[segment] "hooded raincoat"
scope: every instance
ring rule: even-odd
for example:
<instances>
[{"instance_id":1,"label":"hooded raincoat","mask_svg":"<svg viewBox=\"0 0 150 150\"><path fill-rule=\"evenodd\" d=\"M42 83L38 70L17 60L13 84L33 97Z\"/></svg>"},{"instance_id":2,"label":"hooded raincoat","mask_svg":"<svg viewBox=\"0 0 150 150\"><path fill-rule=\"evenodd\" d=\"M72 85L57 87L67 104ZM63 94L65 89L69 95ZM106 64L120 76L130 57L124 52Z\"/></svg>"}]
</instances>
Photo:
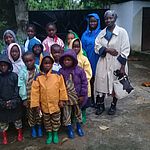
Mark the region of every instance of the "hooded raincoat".
<instances>
[{"instance_id":1,"label":"hooded raincoat","mask_svg":"<svg viewBox=\"0 0 150 150\"><path fill-rule=\"evenodd\" d=\"M92 77L92 71L90 63L88 59L88 58L83 55L82 46L82 44L80 40L78 39L80 38L76 38L72 40L69 46L70 49L72 49L74 41L79 40L80 42L80 50L78 54L77 53L78 66L79 66L85 70L83 71L85 71L88 82L88 97L91 97L91 90L90 81Z\"/></svg>"},{"instance_id":2,"label":"hooded raincoat","mask_svg":"<svg viewBox=\"0 0 150 150\"><path fill-rule=\"evenodd\" d=\"M85 50L88 58L90 62L92 69L92 73L94 77L95 75L96 67L99 57L99 55L95 53L94 47L95 45L95 40L97 36L100 32L101 31L100 20L99 16L95 13L91 13L93 14L89 14L86 19L87 21L87 27L86 31L82 34L81 40L83 49ZM89 28L89 19L91 16L95 18L97 20L98 24L96 29L91 31Z\"/></svg>"}]
</instances>

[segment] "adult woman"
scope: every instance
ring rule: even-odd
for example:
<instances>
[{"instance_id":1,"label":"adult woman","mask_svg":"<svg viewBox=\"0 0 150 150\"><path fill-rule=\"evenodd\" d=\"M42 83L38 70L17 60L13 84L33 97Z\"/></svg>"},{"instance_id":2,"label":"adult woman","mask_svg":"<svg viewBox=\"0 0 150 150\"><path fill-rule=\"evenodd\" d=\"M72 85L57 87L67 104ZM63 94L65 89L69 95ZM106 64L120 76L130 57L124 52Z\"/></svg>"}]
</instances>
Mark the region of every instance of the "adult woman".
<instances>
[{"instance_id":1,"label":"adult woman","mask_svg":"<svg viewBox=\"0 0 150 150\"><path fill-rule=\"evenodd\" d=\"M99 115L105 110L104 99L106 95L112 95L113 99L111 106L108 112L109 115L114 115L116 111L116 107L117 99L115 96L115 93L113 89L113 81L115 80L114 71L118 69L118 71L119 69L121 74L123 74L127 73L127 58L130 52L130 47L128 35L125 29L124 29L120 27L115 24L117 18L117 14L113 10L109 10L105 12L104 17L106 25L106 28L102 30L100 34L97 37L95 41L95 52L100 55L101 59L98 60L96 72L95 87L96 99L98 107L97 106L96 114Z\"/></svg>"},{"instance_id":2,"label":"adult woman","mask_svg":"<svg viewBox=\"0 0 150 150\"><path fill-rule=\"evenodd\" d=\"M82 46L86 53L91 65L92 71L91 87L91 91L92 103L94 103L94 92L93 94L94 88L94 84L95 74L97 62L99 58L99 55L95 53L94 49L95 41L95 40L97 36L100 32L101 31L100 26L101 28L100 23L100 19L98 15L99 14L94 13L87 15L87 28L85 32L83 34L81 38Z\"/></svg>"}]
</instances>

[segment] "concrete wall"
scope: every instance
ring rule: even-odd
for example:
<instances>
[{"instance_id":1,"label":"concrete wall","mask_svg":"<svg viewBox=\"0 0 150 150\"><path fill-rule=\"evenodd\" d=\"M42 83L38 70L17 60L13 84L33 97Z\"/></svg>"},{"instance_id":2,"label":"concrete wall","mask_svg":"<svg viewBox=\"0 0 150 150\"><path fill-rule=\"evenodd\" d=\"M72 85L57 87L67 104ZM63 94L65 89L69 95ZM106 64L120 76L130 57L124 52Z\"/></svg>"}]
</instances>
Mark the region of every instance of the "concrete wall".
<instances>
[{"instance_id":1,"label":"concrete wall","mask_svg":"<svg viewBox=\"0 0 150 150\"><path fill-rule=\"evenodd\" d=\"M130 1L128 2L117 4L112 5L110 9L113 9L117 12L118 16L117 24L122 27L124 27L127 31L129 35L131 46L132 49L137 51L141 51L142 37L142 8L145 7L150 7L150 2L142 1Z\"/></svg>"}]
</instances>

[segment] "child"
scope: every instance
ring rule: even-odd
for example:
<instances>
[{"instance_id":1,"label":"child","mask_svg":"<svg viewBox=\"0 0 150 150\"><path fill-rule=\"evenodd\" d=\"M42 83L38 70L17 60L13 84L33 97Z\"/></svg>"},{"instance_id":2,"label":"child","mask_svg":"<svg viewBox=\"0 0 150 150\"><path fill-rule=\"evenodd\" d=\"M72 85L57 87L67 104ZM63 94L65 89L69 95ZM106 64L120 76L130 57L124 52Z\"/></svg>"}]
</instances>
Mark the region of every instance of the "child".
<instances>
[{"instance_id":1,"label":"child","mask_svg":"<svg viewBox=\"0 0 150 150\"><path fill-rule=\"evenodd\" d=\"M28 52L32 52L32 49L35 44L39 44L42 42L38 39L37 39L35 35L36 35L36 28L33 24L29 24L27 28L27 35L28 35L27 39L25 43L25 52L30 51Z\"/></svg>"},{"instance_id":2,"label":"child","mask_svg":"<svg viewBox=\"0 0 150 150\"><path fill-rule=\"evenodd\" d=\"M59 65L59 61L61 54L61 47L57 44L53 44L51 47L51 52L52 56L54 59L54 61L52 69L54 71L59 72L59 70L61 67L60 63Z\"/></svg>"},{"instance_id":3,"label":"child","mask_svg":"<svg viewBox=\"0 0 150 150\"><path fill-rule=\"evenodd\" d=\"M80 107L84 106L87 100L88 89L87 88L88 84L85 72L84 71L81 67L77 66L78 63L76 53L72 50L68 50L61 56L60 61L60 63L62 67L60 70L60 72L63 76L66 84L68 95L68 97L69 101L67 102L66 103L63 109L63 122L66 127L67 125L68 133L68 137L70 138L74 138L74 133L71 121L71 116L73 112L74 114L77 122L76 124L77 128L77 132L79 136L84 136L84 133L82 129L80 124L82 123L82 116L81 112Z\"/></svg>"},{"instance_id":4,"label":"child","mask_svg":"<svg viewBox=\"0 0 150 150\"><path fill-rule=\"evenodd\" d=\"M2 132L3 138L2 144L6 144L8 143L7 136L7 132L9 125L10 122L13 122L15 126L18 131L17 141L21 141L23 140L22 129L22 123L21 119L22 115L21 100L19 96L18 82L18 78L16 73L12 72L13 68L13 67L10 61L6 55L0 55L0 132Z\"/></svg>"},{"instance_id":5,"label":"child","mask_svg":"<svg viewBox=\"0 0 150 150\"><path fill-rule=\"evenodd\" d=\"M18 43L16 37L15 33L11 30L6 30L3 35L3 39L5 44L3 49L1 53L7 55L8 54L8 50L7 52L8 49L8 46L12 43ZM24 48L22 45L21 48L22 53L24 53Z\"/></svg>"},{"instance_id":6,"label":"child","mask_svg":"<svg viewBox=\"0 0 150 150\"><path fill-rule=\"evenodd\" d=\"M39 65L41 60L43 56L43 45L41 44L35 44L32 49L33 54L34 52L35 58L35 64L38 65Z\"/></svg>"},{"instance_id":7,"label":"child","mask_svg":"<svg viewBox=\"0 0 150 150\"><path fill-rule=\"evenodd\" d=\"M83 71L85 71L88 82L88 101L89 103L91 100L91 92L90 81L92 77L92 71L90 63L88 59L86 59L88 58L84 56L82 52L82 45L80 40L78 39L80 38L75 38L77 39L73 39L70 44L69 47L70 48L74 50L77 55L78 63L79 66L85 70ZM82 115L83 123L87 122L86 121L86 106L87 108L88 104L87 102L87 106L86 105L83 109L82 107Z\"/></svg>"},{"instance_id":8,"label":"child","mask_svg":"<svg viewBox=\"0 0 150 150\"><path fill-rule=\"evenodd\" d=\"M46 51L51 54L51 47L53 44L57 44L61 46L61 50L62 49L64 48L64 44L62 40L56 35L57 29L55 24L50 22L50 24L49 22L46 26L46 31L48 35L44 41L42 43L44 47L44 51Z\"/></svg>"},{"instance_id":9,"label":"child","mask_svg":"<svg viewBox=\"0 0 150 150\"><path fill-rule=\"evenodd\" d=\"M41 109L43 113L44 125L47 132L47 137L46 144L49 144L53 141L55 144L59 142L57 130L58 132L60 125L60 117L61 115L59 106L62 107L64 102L68 100L67 92L66 89L64 81L62 76L51 71L53 63L54 63L53 59L48 55L43 57L40 67L41 73L37 76L33 82L31 93L31 108L34 108L38 110L41 108Z\"/></svg>"},{"instance_id":10,"label":"child","mask_svg":"<svg viewBox=\"0 0 150 150\"><path fill-rule=\"evenodd\" d=\"M31 134L33 138L38 137L36 136L41 137L42 135L42 130L41 125L42 121L37 110L30 108L31 98L30 99L31 91L31 87L33 80L38 73L39 73L39 69L37 65L35 65L35 58L33 53L31 52L26 52L23 56L23 60L26 66L20 70L19 75L19 82L18 80L19 92L20 96L24 102L22 103L26 106L27 112L28 123L31 128ZM38 133L36 133L36 125L38 129Z\"/></svg>"},{"instance_id":11,"label":"child","mask_svg":"<svg viewBox=\"0 0 150 150\"><path fill-rule=\"evenodd\" d=\"M14 73L19 74L19 70L23 68L25 66L23 61L22 58L22 52L20 46L16 43L11 43L8 47L8 56L11 62L12 62L13 68L13 72L16 72Z\"/></svg>"}]
</instances>

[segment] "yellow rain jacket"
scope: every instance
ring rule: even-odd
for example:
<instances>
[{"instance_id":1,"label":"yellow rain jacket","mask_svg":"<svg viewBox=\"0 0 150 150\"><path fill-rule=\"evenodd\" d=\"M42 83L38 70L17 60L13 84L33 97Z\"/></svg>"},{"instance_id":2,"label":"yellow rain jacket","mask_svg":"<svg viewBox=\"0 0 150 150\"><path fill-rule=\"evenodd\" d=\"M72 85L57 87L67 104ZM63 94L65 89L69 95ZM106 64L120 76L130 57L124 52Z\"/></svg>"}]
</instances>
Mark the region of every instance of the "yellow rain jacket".
<instances>
[{"instance_id":1,"label":"yellow rain jacket","mask_svg":"<svg viewBox=\"0 0 150 150\"><path fill-rule=\"evenodd\" d=\"M72 40L69 46L69 47L71 50L73 46L73 42L78 39L80 42L80 51L77 56L78 64L81 68L83 68L86 74L86 75L88 82L88 97L91 97L91 90L90 81L92 77L92 71L90 63L87 57L83 55L82 46L82 45L81 41L77 38L76 38Z\"/></svg>"}]
</instances>

